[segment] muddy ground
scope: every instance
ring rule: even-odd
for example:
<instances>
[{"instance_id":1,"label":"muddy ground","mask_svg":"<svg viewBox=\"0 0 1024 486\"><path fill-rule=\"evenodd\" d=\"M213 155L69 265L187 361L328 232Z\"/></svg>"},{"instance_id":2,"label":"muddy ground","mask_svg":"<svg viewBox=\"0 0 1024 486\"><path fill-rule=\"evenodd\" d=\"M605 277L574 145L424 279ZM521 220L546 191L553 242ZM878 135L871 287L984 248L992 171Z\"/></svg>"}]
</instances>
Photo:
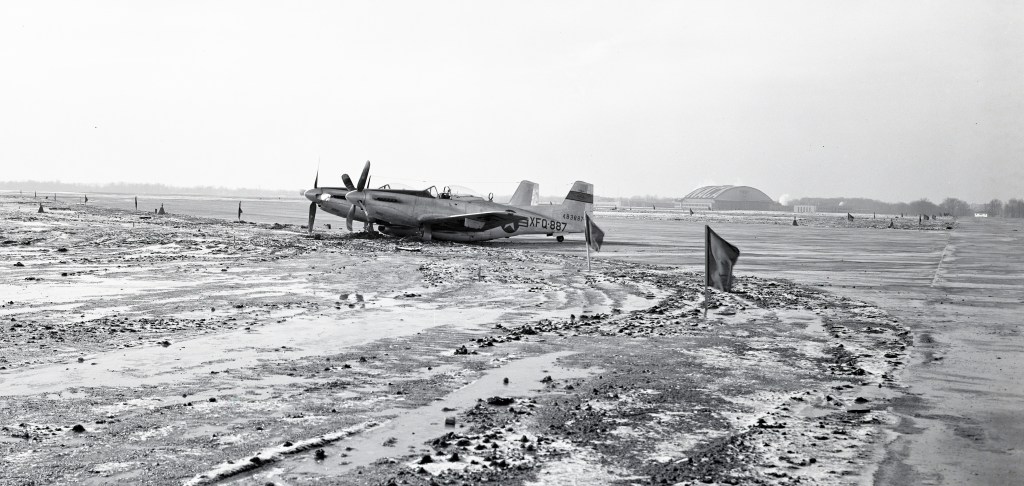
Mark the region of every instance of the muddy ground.
<instances>
[{"instance_id":1,"label":"muddy ground","mask_svg":"<svg viewBox=\"0 0 1024 486\"><path fill-rule=\"evenodd\" d=\"M701 275L673 268L605 259L590 273L582 256L489 245L423 244L329 232L315 239L298 230L173 215L160 216L58 203L38 214L35 200L4 197L0 209L0 484L596 484L857 484L871 481L899 418L890 410L914 338L901 320L868 302L774 278L741 276L734 294L713 293L707 318L703 318Z\"/></svg>"}]
</instances>

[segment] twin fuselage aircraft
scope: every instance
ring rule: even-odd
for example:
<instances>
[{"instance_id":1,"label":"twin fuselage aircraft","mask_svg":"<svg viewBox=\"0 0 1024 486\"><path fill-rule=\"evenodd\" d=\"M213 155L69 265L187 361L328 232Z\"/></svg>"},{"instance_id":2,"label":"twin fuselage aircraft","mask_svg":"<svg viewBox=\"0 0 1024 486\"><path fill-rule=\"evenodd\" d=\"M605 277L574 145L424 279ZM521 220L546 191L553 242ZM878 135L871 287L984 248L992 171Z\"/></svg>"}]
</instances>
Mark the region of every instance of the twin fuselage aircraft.
<instances>
[{"instance_id":1,"label":"twin fuselage aircraft","mask_svg":"<svg viewBox=\"0 0 1024 486\"><path fill-rule=\"evenodd\" d=\"M312 232L317 208L346 219L346 226L351 232L353 220L363 222L368 231L373 231L374 224L381 233L396 236L417 236L425 240L435 239L461 242L482 241L528 234L542 234L555 237L560 243L566 234L584 232L586 214L591 213L593 202L593 185L576 180L562 204L537 205L538 185L529 181L522 181L508 205L473 195L454 194L448 187L439 192L433 186L425 190L392 189L387 186L376 189L366 188L370 163L366 162L357 185L353 183L347 174L341 175L346 187L317 187L318 175L312 188L302 194L310 200L308 229Z\"/></svg>"}]
</instances>

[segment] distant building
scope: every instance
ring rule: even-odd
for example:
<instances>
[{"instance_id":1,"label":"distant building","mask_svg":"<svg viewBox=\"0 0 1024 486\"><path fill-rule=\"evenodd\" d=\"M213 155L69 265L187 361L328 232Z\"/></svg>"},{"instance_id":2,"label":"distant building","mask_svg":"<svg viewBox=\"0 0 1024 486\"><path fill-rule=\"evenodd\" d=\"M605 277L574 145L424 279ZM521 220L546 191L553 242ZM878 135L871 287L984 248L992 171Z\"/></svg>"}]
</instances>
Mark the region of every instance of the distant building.
<instances>
[{"instance_id":1,"label":"distant building","mask_svg":"<svg viewBox=\"0 0 1024 486\"><path fill-rule=\"evenodd\" d=\"M816 206L812 205L793 205L793 211L797 213L812 213L816 212Z\"/></svg>"},{"instance_id":2,"label":"distant building","mask_svg":"<svg viewBox=\"0 0 1024 486\"><path fill-rule=\"evenodd\" d=\"M781 210L782 206L758 189L747 186L736 186L724 185L722 186L705 186L697 189L685 196L680 205L684 209L721 211L732 210Z\"/></svg>"}]
</instances>

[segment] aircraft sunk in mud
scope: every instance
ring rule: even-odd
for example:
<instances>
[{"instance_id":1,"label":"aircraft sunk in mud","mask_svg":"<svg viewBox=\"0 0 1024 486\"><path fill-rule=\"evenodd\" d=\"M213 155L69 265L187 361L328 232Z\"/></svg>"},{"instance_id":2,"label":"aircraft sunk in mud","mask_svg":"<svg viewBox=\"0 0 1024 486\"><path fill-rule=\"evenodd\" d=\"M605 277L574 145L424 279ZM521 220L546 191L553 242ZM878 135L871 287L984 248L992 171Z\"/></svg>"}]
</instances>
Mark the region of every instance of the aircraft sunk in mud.
<instances>
[{"instance_id":1,"label":"aircraft sunk in mud","mask_svg":"<svg viewBox=\"0 0 1024 486\"><path fill-rule=\"evenodd\" d=\"M592 211L594 185L576 180L562 204L536 205L537 184L523 180L511 200L507 205L473 195L455 194L447 187L439 193L433 186L425 190L392 189L387 186L377 189L366 188L370 164L367 162L356 185L347 174L341 175L346 187L317 187L318 175L313 188L302 194L310 200L308 229L312 230L317 208L346 219L346 226L351 232L353 220L364 222L370 232L375 224L380 232L396 236L418 236L425 240L435 239L464 242L488 240L528 234L543 234L556 237L560 243L566 234L584 232L585 215Z\"/></svg>"}]
</instances>

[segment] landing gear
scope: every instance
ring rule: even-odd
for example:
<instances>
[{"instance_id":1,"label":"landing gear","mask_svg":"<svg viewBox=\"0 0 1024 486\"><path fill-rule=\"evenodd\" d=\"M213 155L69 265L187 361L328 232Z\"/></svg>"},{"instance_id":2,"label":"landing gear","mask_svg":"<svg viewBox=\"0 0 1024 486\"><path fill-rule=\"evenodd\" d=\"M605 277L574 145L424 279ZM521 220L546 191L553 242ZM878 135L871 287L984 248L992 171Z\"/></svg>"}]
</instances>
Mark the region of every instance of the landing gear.
<instances>
[{"instance_id":1,"label":"landing gear","mask_svg":"<svg viewBox=\"0 0 1024 486\"><path fill-rule=\"evenodd\" d=\"M560 243L564 241L564 236L562 235L560 235L556 237L556 241Z\"/></svg>"}]
</instances>

